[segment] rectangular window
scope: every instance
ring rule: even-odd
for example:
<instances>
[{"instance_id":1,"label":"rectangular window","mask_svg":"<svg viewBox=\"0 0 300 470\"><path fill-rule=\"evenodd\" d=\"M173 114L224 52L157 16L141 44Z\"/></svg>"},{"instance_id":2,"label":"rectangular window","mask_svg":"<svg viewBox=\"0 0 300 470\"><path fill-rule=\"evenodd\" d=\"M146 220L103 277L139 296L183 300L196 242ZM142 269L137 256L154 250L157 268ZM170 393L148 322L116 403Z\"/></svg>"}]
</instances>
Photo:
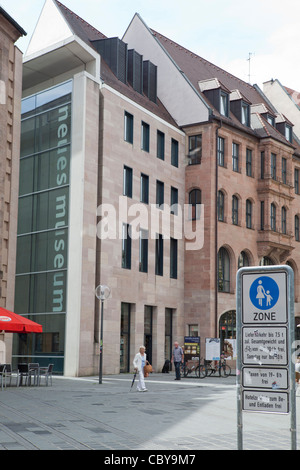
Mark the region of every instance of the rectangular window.
<instances>
[{"instance_id":1,"label":"rectangular window","mask_svg":"<svg viewBox=\"0 0 300 470\"><path fill-rule=\"evenodd\" d=\"M283 234L285 234L287 233L286 229L287 231L286 214L286 208L284 207L282 207L281 212L281 230Z\"/></svg>"},{"instance_id":2,"label":"rectangular window","mask_svg":"<svg viewBox=\"0 0 300 470\"><path fill-rule=\"evenodd\" d=\"M132 182L133 174L132 169L126 166L124 166L123 173L123 195L128 197L132 198Z\"/></svg>"},{"instance_id":3,"label":"rectangular window","mask_svg":"<svg viewBox=\"0 0 300 470\"><path fill-rule=\"evenodd\" d=\"M252 204L250 200L247 200L246 203L246 227L250 229L252 228Z\"/></svg>"},{"instance_id":4,"label":"rectangular window","mask_svg":"<svg viewBox=\"0 0 300 470\"><path fill-rule=\"evenodd\" d=\"M287 183L287 162L286 158L282 158L282 183L285 184Z\"/></svg>"},{"instance_id":5,"label":"rectangular window","mask_svg":"<svg viewBox=\"0 0 300 470\"><path fill-rule=\"evenodd\" d=\"M233 196L232 201L232 224L237 225L238 225L238 198L235 196Z\"/></svg>"},{"instance_id":6,"label":"rectangular window","mask_svg":"<svg viewBox=\"0 0 300 470\"><path fill-rule=\"evenodd\" d=\"M127 269L131 269L131 247L132 243L130 233L130 225L128 224L123 224L122 229L122 268Z\"/></svg>"},{"instance_id":7,"label":"rectangular window","mask_svg":"<svg viewBox=\"0 0 300 470\"><path fill-rule=\"evenodd\" d=\"M245 125L245 126L249 126L250 122L249 115L249 105L245 103L242 103L241 114L241 123Z\"/></svg>"},{"instance_id":8,"label":"rectangular window","mask_svg":"<svg viewBox=\"0 0 300 470\"><path fill-rule=\"evenodd\" d=\"M299 194L299 169L295 169L294 172L294 181L295 193L298 194Z\"/></svg>"},{"instance_id":9,"label":"rectangular window","mask_svg":"<svg viewBox=\"0 0 300 470\"><path fill-rule=\"evenodd\" d=\"M170 278L177 279L177 271L178 253L178 240L176 239L170 238Z\"/></svg>"},{"instance_id":10,"label":"rectangular window","mask_svg":"<svg viewBox=\"0 0 300 470\"><path fill-rule=\"evenodd\" d=\"M239 144L233 143L232 146L232 161L233 171L238 172L239 170Z\"/></svg>"},{"instance_id":11,"label":"rectangular window","mask_svg":"<svg viewBox=\"0 0 300 470\"><path fill-rule=\"evenodd\" d=\"M261 201L260 206L260 230L264 230L264 201Z\"/></svg>"},{"instance_id":12,"label":"rectangular window","mask_svg":"<svg viewBox=\"0 0 300 470\"><path fill-rule=\"evenodd\" d=\"M246 149L246 175L250 177L252 177L252 150L248 149Z\"/></svg>"},{"instance_id":13,"label":"rectangular window","mask_svg":"<svg viewBox=\"0 0 300 470\"><path fill-rule=\"evenodd\" d=\"M178 150L179 146L178 145L178 141L172 138L171 141L171 164L176 167L178 168Z\"/></svg>"},{"instance_id":14,"label":"rectangular window","mask_svg":"<svg viewBox=\"0 0 300 470\"><path fill-rule=\"evenodd\" d=\"M160 234L156 234L156 238L155 243L156 241L155 248L155 274L158 275L163 276L163 236Z\"/></svg>"},{"instance_id":15,"label":"rectangular window","mask_svg":"<svg viewBox=\"0 0 300 470\"><path fill-rule=\"evenodd\" d=\"M178 215L178 189L173 187L171 187L171 214Z\"/></svg>"},{"instance_id":16,"label":"rectangular window","mask_svg":"<svg viewBox=\"0 0 300 470\"><path fill-rule=\"evenodd\" d=\"M286 124L285 129L285 137L291 144L292 142L292 127Z\"/></svg>"},{"instance_id":17,"label":"rectangular window","mask_svg":"<svg viewBox=\"0 0 300 470\"><path fill-rule=\"evenodd\" d=\"M189 136L189 164L201 164L202 152L202 134L198 134L200 135Z\"/></svg>"},{"instance_id":18,"label":"rectangular window","mask_svg":"<svg viewBox=\"0 0 300 470\"><path fill-rule=\"evenodd\" d=\"M149 202L149 176L142 173L141 175L140 192L140 201L146 204L150 203Z\"/></svg>"},{"instance_id":19,"label":"rectangular window","mask_svg":"<svg viewBox=\"0 0 300 470\"><path fill-rule=\"evenodd\" d=\"M224 92L221 92L220 97L220 114L221 114L228 117L228 94Z\"/></svg>"},{"instance_id":20,"label":"rectangular window","mask_svg":"<svg viewBox=\"0 0 300 470\"><path fill-rule=\"evenodd\" d=\"M275 118L272 116L268 114L267 116L267 120L269 124L271 124L274 128L275 126Z\"/></svg>"},{"instance_id":21,"label":"rectangular window","mask_svg":"<svg viewBox=\"0 0 300 470\"><path fill-rule=\"evenodd\" d=\"M271 210L270 219L271 229L272 231L276 231L276 207L272 202L271 206Z\"/></svg>"},{"instance_id":22,"label":"rectangular window","mask_svg":"<svg viewBox=\"0 0 300 470\"><path fill-rule=\"evenodd\" d=\"M271 154L271 178L274 180L276 180L276 154L272 153Z\"/></svg>"},{"instance_id":23,"label":"rectangular window","mask_svg":"<svg viewBox=\"0 0 300 470\"><path fill-rule=\"evenodd\" d=\"M295 239L296 241L300 241L299 224L299 217L297 214L295 217Z\"/></svg>"},{"instance_id":24,"label":"rectangular window","mask_svg":"<svg viewBox=\"0 0 300 470\"><path fill-rule=\"evenodd\" d=\"M164 160L165 142L165 137L164 133L158 130L157 133L157 158Z\"/></svg>"},{"instance_id":25,"label":"rectangular window","mask_svg":"<svg viewBox=\"0 0 300 470\"><path fill-rule=\"evenodd\" d=\"M129 372L130 364L130 322L131 304L121 302L121 313L120 336L120 372L124 373Z\"/></svg>"},{"instance_id":26,"label":"rectangular window","mask_svg":"<svg viewBox=\"0 0 300 470\"><path fill-rule=\"evenodd\" d=\"M124 134L124 138L126 142L133 144L133 115L125 111L125 117Z\"/></svg>"},{"instance_id":27,"label":"rectangular window","mask_svg":"<svg viewBox=\"0 0 300 470\"><path fill-rule=\"evenodd\" d=\"M142 121L141 134L141 147L143 151L149 152L150 144L150 125Z\"/></svg>"},{"instance_id":28,"label":"rectangular window","mask_svg":"<svg viewBox=\"0 0 300 470\"><path fill-rule=\"evenodd\" d=\"M139 249L139 271L142 272L147 273L148 271L148 231L141 228L140 232Z\"/></svg>"},{"instance_id":29,"label":"rectangular window","mask_svg":"<svg viewBox=\"0 0 300 470\"><path fill-rule=\"evenodd\" d=\"M156 207L160 209L163 209L164 201L164 183L158 180L156 182Z\"/></svg>"},{"instance_id":30,"label":"rectangular window","mask_svg":"<svg viewBox=\"0 0 300 470\"><path fill-rule=\"evenodd\" d=\"M263 179L264 179L264 175L265 161L265 153L263 152L261 152L261 173L260 178Z\"/></svg>"},{"instance_id":31,"label":"rectangular window","mask_svg":"<svg viewBox=\"0 0 300 470\"><path fill-rule=\"evenodd\" d=\"M224 161L225 143L225 139L221 137L218 137L218 147L217 151L218 155L218 162L219 166L225 167L224 166Z\"/></svg>"}]
</instances>

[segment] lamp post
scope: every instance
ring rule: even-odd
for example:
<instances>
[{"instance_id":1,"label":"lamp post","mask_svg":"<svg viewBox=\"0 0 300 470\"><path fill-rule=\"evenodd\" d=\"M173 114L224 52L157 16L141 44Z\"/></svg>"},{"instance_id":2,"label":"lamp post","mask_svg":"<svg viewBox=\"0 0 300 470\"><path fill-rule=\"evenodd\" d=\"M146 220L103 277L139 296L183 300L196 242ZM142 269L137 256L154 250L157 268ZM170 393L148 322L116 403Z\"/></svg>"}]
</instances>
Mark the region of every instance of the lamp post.
<instances>
[{"instance_id":1,"label":"lamp post","mask_svg":"<svg viewBox=\"0 0 300 470\"><path fill-rule=\"evenodd\" d=\"M98 285L96 288L95 293L96 297L101 301L101 316L100 337L100 352L99 373L99 384L102 384L102 379L103 357L103 310L104 300L106 300L110 295L110 289L108 286L104 285Z\"/></svg>"}]
</instances>

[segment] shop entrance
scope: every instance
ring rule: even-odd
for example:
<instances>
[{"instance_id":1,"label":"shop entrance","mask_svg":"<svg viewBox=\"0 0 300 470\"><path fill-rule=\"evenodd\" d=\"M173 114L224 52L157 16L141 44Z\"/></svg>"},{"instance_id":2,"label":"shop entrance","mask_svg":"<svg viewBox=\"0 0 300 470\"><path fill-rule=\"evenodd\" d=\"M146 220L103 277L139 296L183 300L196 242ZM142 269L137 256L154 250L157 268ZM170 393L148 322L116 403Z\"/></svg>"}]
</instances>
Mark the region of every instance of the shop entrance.
<instances>
[{"instance_id":1,"label":"shop entrance","mask_svg":"<svg viewBox=\"0 0 300 470\"><path fill-rule=\"evenodd\" d=\"M236 310L231 310L226 312L220 317L219 326L219 335L221 342L221 352L224 352L226 356L230 357L233 353L233 343L231 340L236 340Z\"/></svg>"}]
</instances>

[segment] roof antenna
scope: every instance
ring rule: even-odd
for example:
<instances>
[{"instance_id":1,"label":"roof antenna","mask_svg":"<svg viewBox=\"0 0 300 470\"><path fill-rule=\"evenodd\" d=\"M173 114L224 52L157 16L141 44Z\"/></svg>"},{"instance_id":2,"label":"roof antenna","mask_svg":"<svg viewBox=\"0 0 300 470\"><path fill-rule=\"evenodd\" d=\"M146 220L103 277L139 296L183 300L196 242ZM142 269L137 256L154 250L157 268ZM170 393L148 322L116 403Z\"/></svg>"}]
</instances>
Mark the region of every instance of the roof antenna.
<instances>
[{"instance_id":1,"label":"roof antenna","mask_svg":"<svg viewBox=\"0 0 300 470\"><path fill-rule=\"evenodd\" d=\"M251 84L251 79L250 81L251 73L251 59L254 54L254 53L249 52L249 58L247 59L249 63L248 79L248 83Z\"/></svg>"}]
</instances>

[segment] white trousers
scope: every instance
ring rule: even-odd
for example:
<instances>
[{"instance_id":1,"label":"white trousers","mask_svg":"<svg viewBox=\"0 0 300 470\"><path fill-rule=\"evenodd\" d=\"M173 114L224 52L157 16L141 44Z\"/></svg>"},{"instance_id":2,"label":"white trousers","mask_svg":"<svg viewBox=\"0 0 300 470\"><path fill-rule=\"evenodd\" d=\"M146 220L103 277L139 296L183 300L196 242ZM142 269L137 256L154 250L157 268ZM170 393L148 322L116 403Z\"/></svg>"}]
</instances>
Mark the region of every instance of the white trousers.
<instances>
[{"instance_id":1,"label":"white trousers","mask_svg":"<svg viewBox=\"0 0 300 470\"><path fill-rule=\"evenodd\" d=\"M139 371L139 380L137 385L137 389L138 391L141 390L145 389L144 374L143 370Z\"/></svg>"}]
</instances>

